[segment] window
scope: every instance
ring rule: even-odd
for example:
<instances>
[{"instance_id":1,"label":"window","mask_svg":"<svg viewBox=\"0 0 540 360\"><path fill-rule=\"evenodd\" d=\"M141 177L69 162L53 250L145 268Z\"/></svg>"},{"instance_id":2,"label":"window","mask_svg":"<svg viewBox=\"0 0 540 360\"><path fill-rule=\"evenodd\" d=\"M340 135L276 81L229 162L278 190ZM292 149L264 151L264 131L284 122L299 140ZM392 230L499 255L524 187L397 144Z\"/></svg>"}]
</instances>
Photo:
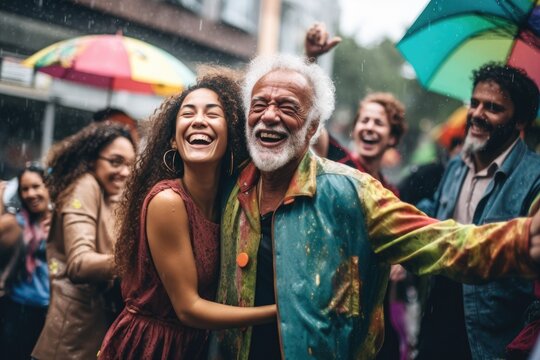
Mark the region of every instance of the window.
<instances>
[{"instance_id":1,"label":"window","mask_svg":"<svg viewBox=\"0 0 540 360\"><path fill-rule=\"evenodd\" d=\"M198 14L202 11L203 7L203 4L204 0L167 0L172 3L181 5L181 6Z\"/></svg>"},{"instance_id":2,"label":"window","mask_svg":"<svg viewBox=\"0 0 540 360\"><path fill-rule=\"evenodd\" d=\"M222 0L222 11L221 18L226 23L252 34L256 33L258 25L260 2L259 0Z\"/></svg>"}]
</instances>

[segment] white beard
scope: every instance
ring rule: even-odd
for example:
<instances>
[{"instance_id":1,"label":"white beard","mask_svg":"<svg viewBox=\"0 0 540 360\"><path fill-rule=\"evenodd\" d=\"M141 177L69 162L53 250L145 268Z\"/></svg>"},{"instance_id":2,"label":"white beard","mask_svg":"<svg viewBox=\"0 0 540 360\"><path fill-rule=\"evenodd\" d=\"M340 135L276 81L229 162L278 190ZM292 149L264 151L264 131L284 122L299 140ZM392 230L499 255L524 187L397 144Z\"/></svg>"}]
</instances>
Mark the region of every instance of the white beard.
<instances>
[{"instance_id":1,"label":"white beard","mask_svg":"<svg viewBox=\"0 0 540 360\"><path fill-rule=\"evenodd\" d=\"M289 136L281 146L273 148L267 148L261 145L258 139L255 135L259 130L270 130L279 131L287 133L288 131L281 125L271 127L267 127L260 120L255 127L251 128L246 120L246 130L247 146L253 162L258 169L265 172L271 172L279 169L283 167L293 160L306 147L308 127L310 122L306 122L303 127L294 133L289 133Z\"/></svg>"},{"instance_id":2,"label":"white beard","mask_svg":"<svg viewBox=\"0 0 540 360\"><path fill-rule=\"evenodd\" d=\"M474 137L468 134L467 134L465 139L464 142L462 150L466 156L470 156L474 153L476 152L484 149L488 142L489 138L482 140Z\"/></svg>"}]
</instances>

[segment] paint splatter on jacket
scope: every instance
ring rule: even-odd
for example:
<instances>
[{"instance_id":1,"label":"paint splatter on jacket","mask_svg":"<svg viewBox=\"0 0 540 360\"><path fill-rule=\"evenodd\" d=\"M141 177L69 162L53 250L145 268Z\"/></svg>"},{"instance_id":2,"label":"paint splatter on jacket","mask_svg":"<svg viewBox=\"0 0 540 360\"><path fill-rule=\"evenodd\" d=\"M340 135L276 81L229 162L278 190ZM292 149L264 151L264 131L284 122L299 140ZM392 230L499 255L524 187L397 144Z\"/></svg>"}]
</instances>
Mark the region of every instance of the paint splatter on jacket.
<instances>
[{"instance_id":1,"label":"paint splatter on jacket","mask_svg":"<svg viewBox=\"0 0 540 360\"><path fill-rule=\"evenodd\" d=\"M425 215L413 207L400 201L373 178L341 164L319 158L308 151L297 168L285 196L272 218L272 236L274 251L276 302L278 306L278 327L282 356L287 359L369 359L374 357L383 340L382 302L389 273L389 264L398 263L419 274L441 273L459 280L472 282L505 274L522 274L534 277L535 266L528 255L530 219L518 219L505 223L497 223L478 228L469 225L461 226L451 220L440 222ZM222 218L221 275L217 301L232 305L249 306L254 305L258 247L261 235L256 185L260 173L251 163L241 174L229 197ZM251 336L251 328L218 331L214 333L210 350L210 359L248 359ZM239 253L247 253L249 261L243 268L236 261Z\"/></svg>"}]
</instances>

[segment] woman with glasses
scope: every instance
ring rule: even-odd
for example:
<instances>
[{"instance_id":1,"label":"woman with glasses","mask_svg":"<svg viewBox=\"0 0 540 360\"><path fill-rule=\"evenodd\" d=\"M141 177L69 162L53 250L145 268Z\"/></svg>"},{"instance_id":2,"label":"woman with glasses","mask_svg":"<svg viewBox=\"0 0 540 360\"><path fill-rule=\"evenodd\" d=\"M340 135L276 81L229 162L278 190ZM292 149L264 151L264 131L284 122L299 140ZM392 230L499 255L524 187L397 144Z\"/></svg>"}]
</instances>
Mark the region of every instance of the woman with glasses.
<instances>
[{"instance_id":1,"label":"woman with glasses","mask_svg":"<svg viewBox=\"0 0 540 360\"><path fill-rule=\"evenodd\" d=\"M48 190L45 185L45 172L41 166L31 163L26 166L18 175L18 194L21 204L21 209L12 218L17 220L19 230L16 237L11 236L7 230L0 234L0 247L9 251L9 259L1 275L4 286L5 294L2 298L0 308L0 354L7 359L28 359L40 333L44 323L49 301L49 277L45 250L51 215ZM0 214L4 218L11 215L4 213L3 205L0 203ZM0 199L3 194L3 187L0 191ZM12 229L13 234L18 229Z\"/></svg>"},{"instance_id":2,"label":"woman with glasses","mask_svg":"<svg viewBox=\"0 0 540 360\"><path fill-rule=\"evenodd\" d=\"M128 129L116 124L106 122L91 124L55 146L49 153L48 162L51 171L46 181L55 207L47 247L47 256L51 282L51 301L45 324L32 355L35 359L91 359L95 358L104 335L116 315L115 303L112 298L115 283L113 249L116 239L114 235L115 217L114 211L125 185L135 158L135 146Z\"/></svg>"}]
</instances>

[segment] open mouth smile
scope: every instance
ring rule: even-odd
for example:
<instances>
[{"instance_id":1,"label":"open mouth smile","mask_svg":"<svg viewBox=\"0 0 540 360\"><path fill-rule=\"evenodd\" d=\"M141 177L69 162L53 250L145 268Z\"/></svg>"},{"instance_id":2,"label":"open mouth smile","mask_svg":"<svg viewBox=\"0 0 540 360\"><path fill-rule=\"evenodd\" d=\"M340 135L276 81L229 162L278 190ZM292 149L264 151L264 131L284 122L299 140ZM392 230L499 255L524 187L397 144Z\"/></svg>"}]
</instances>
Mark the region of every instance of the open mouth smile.
<instances>
[{"instance_id":1,"label":"open mouth smile","mask_svg":"<svg viewBox=\"0 0 540 360\"><path fill-rule=\"evenodd\" d=\"M198 133L194 133L196 134L192 134L187 137L187 141L190 145L199 146L207 146L211 144L214 140L213 138L206 134Z\"/></svg>"},{"instance_id":2,"label":"open mouth smile","mask_svg":"<svg viewBox=\"0 0 540 360\"><path fill-rule=\"evenodd\" d=\"M287 138L287 134L280 132L265 130L261 130L256 133L256 137L260 140L261 143L268 146L274 146L279 144L285 140Z\"/></svg>"},{"instance_id":3,"label":"open mouth smile","mask_svg":"<svg viewBox=\"0 0 540 360\"><path fill-rule=\"evenodd\" d=\"M479 137L489 135L492 130L492 127L487 123L486 122L479 119L478 120L474 119L470 119L472 120L469 120L469 127L468 132L472 134L471 135Z\"/></svg>"},{"instance_id":4,"label":"open mouth smile","mask_svg":"<svg viewBox=\"0 0 540 360\"><path fill-rule=\"evenodd\" d=\"M41 200L39 199L34 199L36 200L32 200L28 202L28 206L33 208L37 207L41 204Z\"/></svg>"},{"instance_id":5,"label":"open mouth smile","mask_svg":"<svg viewBox=\"0 0 540 360\"><path fill-rule=\"evenodd\" d=\"M380 142L380 138L377 136L372 136L364 134L360 134L359 137L360 140L364 143L370 145L374 145L379 143Z\"/></svg>"},{"instance_id":6,"label":"open mouth smile","mask_svg":"<svg viewBox=\"0 0 540 360\"><path fill-rule=\"evenodd\" d=\"M469 129L472 134L475 135L482 135L488 133L488 130L483 127L479 126L473 124Z\"/></svg>"}]
</instances>

